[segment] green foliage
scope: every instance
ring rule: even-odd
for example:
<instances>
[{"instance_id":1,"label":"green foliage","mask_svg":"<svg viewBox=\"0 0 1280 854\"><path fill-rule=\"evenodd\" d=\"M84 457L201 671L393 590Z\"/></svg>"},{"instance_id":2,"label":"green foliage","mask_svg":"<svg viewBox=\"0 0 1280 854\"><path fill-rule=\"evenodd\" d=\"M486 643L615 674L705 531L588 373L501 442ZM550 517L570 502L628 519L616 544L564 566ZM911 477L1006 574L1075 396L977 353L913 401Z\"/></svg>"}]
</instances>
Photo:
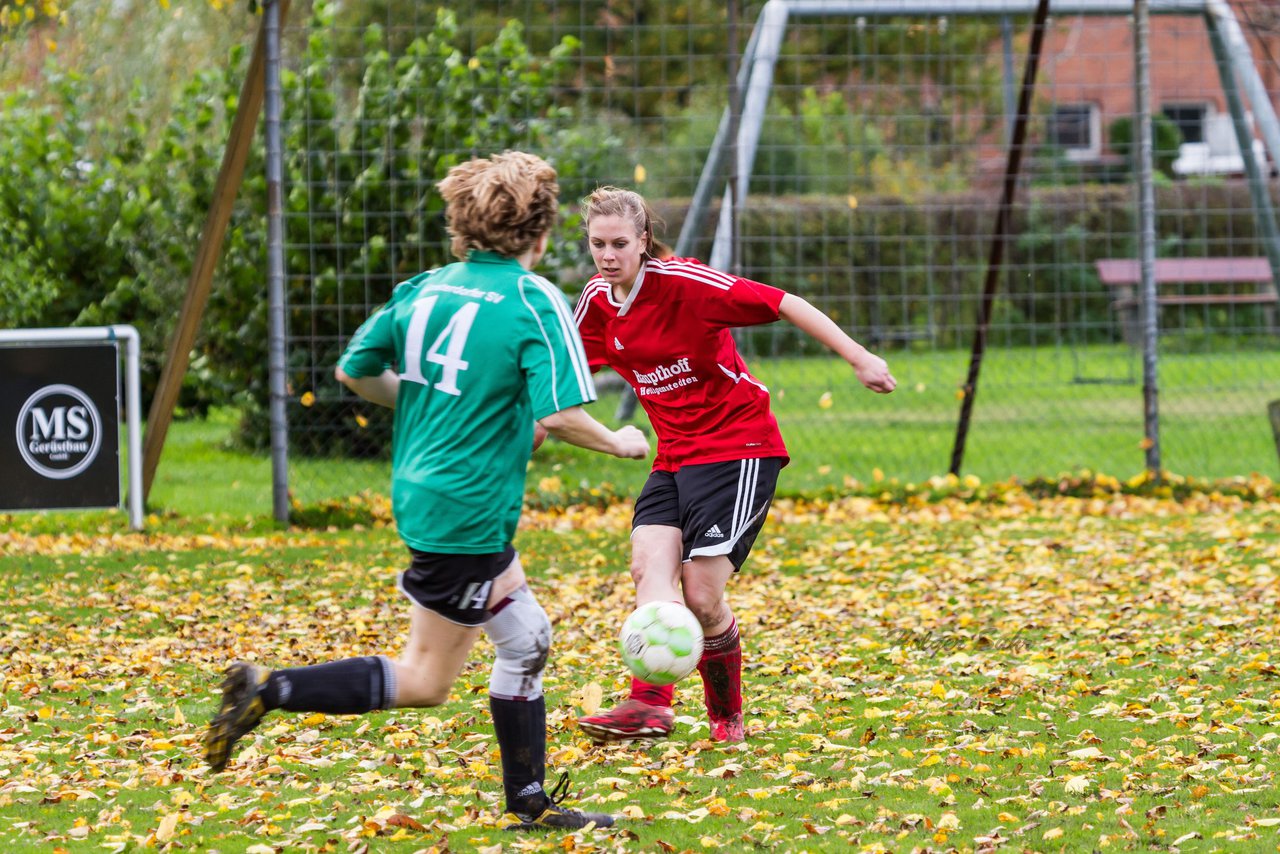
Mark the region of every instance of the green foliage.
<instances>
[{"instance_id":1,"label":"green foliage","mask_svg":"<svg viewBox=\"0 0 1280 854\"><path fill-rule=\"evenodd\" d=\"M59 287L44 253L43 241L37 236L33 238L31 222L10 215L6 205L0 212L0 244L8 248L0 259L0 328L19 328L39 325L49 307L58 297Z\"/></svg>"},{"instance_id":2,"label":"green foliage","mask_svg":"<svg viewBox=\"0 0 1280 854\"><path fill-rule=\"evenodd\" d=\"M43 101L27 91L10 94L0 103L0 122L6 130L0 137L0 234L5 252L0 257L0 290L4 297L0 313L7 325L60 325L74 319L80 307L75 301L83 298L82 278L96 275L95 259L84 254L99 244L120 205L112 173L115 163L94 164L82 155L91 130L59 108L74 109L84 82L72 76L52 76Z\"/></svg>"},{"instance_id":3,"label":"green foliage","mask_svg":"<svg viewBox=\"0 0 1280 854\"><path fill-rule=\"evenodd\" d=\"M964 189L972 167L948 145L948 159L933 162L945 149L922 144L890 144L892 129L854 108L842 92L821 92L811 86L802 89L798 98L774 93L762 128L752 172L750 193L762 195L871 193L916 198L933 193ZM667 119L670 130L667 145L670 155L645 191L653 197L691 196L711 147L721 115L717 96L697 98L691 107L676 111Z\"/></svg>"},{"instance_id":4,"label":"green foliage","mask_svg":"<svg viewBox=\"0 0 1280 854\"><path fill-rule=\"evenodd\" d=\"M168 125L155 134L129 108L109 122L87 116L92 86L84 77L49 69L41 97L21 91L0 102L0 121L7 130L0 138L0 279L0 319L8 326L57 326L135 323L142 336L144 398L150 399L165 350L165 342L190 269L190 259L220 156L218 136L211 133L217 96L191 97ZM203 408L216 394L199 360L180 401L185 406ZM187 89L193 96L205 90L215 74L200 72Z\"/></svg>"},{"instance_id":5,"label":"green foliage","mask_svg":"<svg viewBox=\"0 0 1280 854\"><path fill-rule=\"evenodd\" d=\"M676 4L662 0L592 0L588 2L538 4L537 27L531 27L524 39L534 54L548 54L560 43L563 33L572 33L584 43L577 69L582 78L605 84L583 94L591 109L622 113L631 118L654 117L666 113L672 105L684 106L696 87L721 83L726 79L726 53L725 6L716 0L688 0ZM334 45L337 56L354 56L364 51L356 42L369 21L392 21L411 25L387 29L388 49L400 53L412 39L414 30L426 28L439 9L455 8L458 4L424 3L419 0L372 0L360 3L343 4L335 9ZM475 0L467 4L460 35L474 45L492 41L512 17L531 18L528 4L516 4L506 0ZM749 10L740 21L741 44L745 44L752 21ZM652 85L655 78L664 81L662 86Z\"/></svg>"},{"instance_id":6,"label":"green foliage","mask_svg":"<svg viewBox=\"0 0 1280 854\"><path fill-rule=\"evenodd\" d=\"M805 87L797 111L802 137L799 141L805 149L802 160L809 179L804 191L812 193L868 193L912 199L965 189L972 164L964 160L953 140L943 141L937 137L956 132L944 118L935 114L920 126L925 135L920 138L904 138L904 127L887 129L869 118L866 113L852 108L845 96L838 92L819 93L812 87ZM933 162L942 155L947 159ZM891 143L889 133L896 135Z\"/></svg>"},{"instance_id":7,"label":"green foliage","mask_svg":"<svg viewBox=\"0 0 1280 854\"><path fill-rule=\"evenodd\" d=\"M1154 113L1151 121L1152 156L1154 169L1167 178L1175 178L1172 166L1179 155L1179 149L1183 141L1181 131L1175 123L1162 113ZM1129 116L1123 116L1113 121L1109 127L1109 138L1112 149L1123 157L1128 171L1136 169L1135 158L1137 153L1133 119Z\"/></svg>"},{"instance_id":8,"label":"green foliage","mask_svg":"<svg viewBox=\"0 0 1280 854\"><path fill-rule=\"evenodd\" d=\"M345 340L400 279L449 261L441 201L433 184L460 160L514 147L541 153L558 166L566 199L581 196L620 146L614 134L591 123L572 123L553 97L557 77L579 45L567 36L541 57L525 47L519 22L510 22L469 56L456 46L460 33L454 13L440 9L433 29L392 58L377 27L366 28L360 84L350 92L333 82L333 7L318 2L300 66L283 76L284 114L306 119L285 124L285 240L292 333L301 341L290 351L295 395L312 389L319 399L313 411L355 431L352 435L317 434L313 446L359 453L368 442L361 423L379 415L355 409L327 375ZM23 89L0 102L0 246L0 323L6 326L135 323L143 334L144 397L150 400L209 206L248 56L238 47L227 62L195 72L174 97L165 124L150 130L149 93L139 89L110 118L95 118L97 80L48 68L40 96ZM239 404L246 413L247 437L255 446L265 442L267 313L264 282L266 186L261 148L255 145L239 192L181 404L202 411L214 400ZM584 265L579 220L569 214L545 263L553 269ZM300 436L309 434L306 409L295 418Z\"/></svg>"},{"instance_id":9,"label":"green foliage","mask_svg":"<svg viewBox=\"0 0 1280 854\"><path fill-rule=\"evenodd\" d=\"M822 192L845 191L910 194L937 180L948 190L973 172L955 153L990 129L990 121L974 123L975 105L999 103L998 23L965 16L875 18L873 23L845 16L791 18L782 49L781 63L804 68L805 81L819 81L818 89L781 82L774 88L756 159L751 191L776 194ZM645 163L648 181L642 188L651 197L692 195L726 102L731 44L727 6L707 0L677 3L640 0L593 2L543 5L531 20L527 40L533 50L550 50L559 33L573 33L584 42L570 82L557 93L558 102L575 104L580 117L593 116L604 126L613 125L634 150L663 149L662 164ZM392 50L401 50L439 4L397 0L376 0L371 4L346 5L335 13L337 57L359 53L355 41L368 20L405 22L405 27L384 33ZM492 37L515 9L505 0L472 2L459 34L477 43ZM738 4L736 51L744 50L764 3ZM610 161L596 175L602 181L630 180L633 165ZM353 71L342 63L335 69L352 87L358 84ZM830 134L824 132L816 118L830 121Z\"/></svg>"},{"instance_id":10,"label":"green foliage","mask_svg":"<svg viewBox=\"0 0 1280 854\"><path fill-rule=\"evenodd\" d=\"M554 83L578 44L567 36L543 57L533 55L522 39L522 25L513 19L469 57L457 46L460 31L453 11L439 9L431 32L410 42L395 59L382 47L385 37L377 25L365 29L366 53L359 87L349 95L331 83L334 7L317 3L311 34L298 71L283 77L284 112L309 119L289 124L286 139L286 242L291 331L300 339L290 350L291 388L296 397L311 391L315 401L291 412L291 425L303 452L377 453L384 443L370 433L382 434L383 415L352 399L328 376L347 338L398 282L425 269L452 262L436 182L466 158L516 147L542 154L567 175L564 190L582 192L597 162L617 147L616 139L605 133L588 140L582 129L558 130L571 124L564 108L554 104ZM256 446L266 441L266 317L259 284L246 277L240 299L226 304L255 304L240 324L222 323L208 351L232 382L245 391L246 439ZM581 265L578 221L565 217L546 266ZM265 210L265 181L259 168L242 193L256 210ZM307 216L314 211L332 211L334 216Z\"/></svg>"}]
</instances>

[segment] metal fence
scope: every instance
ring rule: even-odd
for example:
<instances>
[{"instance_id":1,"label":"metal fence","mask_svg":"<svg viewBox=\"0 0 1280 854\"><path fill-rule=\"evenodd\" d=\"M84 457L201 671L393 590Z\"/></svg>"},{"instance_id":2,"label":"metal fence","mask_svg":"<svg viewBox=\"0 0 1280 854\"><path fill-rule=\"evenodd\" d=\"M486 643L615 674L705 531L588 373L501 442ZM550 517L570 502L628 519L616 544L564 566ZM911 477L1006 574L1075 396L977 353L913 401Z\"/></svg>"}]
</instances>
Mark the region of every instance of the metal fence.
<instances>
[{"instance_id":1,"label":"metal fence","mask_svg":"<svg viewBox=\"0 0 1280 854\"><path fill-rule=\"evenodd\" d=\"M447 259L435 181L456 160L518 146L547 156L561 171L566 229L544 271L573 298L592 272L574 215L575 200L600 183L638 188L665 215L667 241L743 275L803 295L892 364L900 390L883 398L861 389L847 366L784 324L742 331L740 341L750 364L769 386L793 455L792 484L814 489L889 478L917 480L948 471L1031 32L1033 1L866 4L795 3L768 68L770 86L756 88L762 22L780 3L479 2L451 14L438 4L386 0L378 4L294 6L284 31L286 174L286 273L290 283L289 348L290 487L301 502L386 485L380 465L334 465L334 456L379 459L389 422L345 395L332 379L332 366L357 324L387 298L396 282ZM1134 21L1105 0L1052 5L1030 111L1011 223L961 473L992 479L1087 468L1123 476L1143 470L1145 446L1138 290L1125 271L1140 258L1134 165ZM1220 477L1279 469L1265 404L1280 395L1274 264L1275 151L1267 153L1264 119L1275 106L1252 102L1239 70L1247 62L1262 89L1280 94L1280 15L1264 0L1229 5L1242 39L1214 41L1213 2L1151 0L1150 64L1156 255L1182 263L1158 267L1160 441L1163 468L1185 475ZM723 170L703 176L722 124ZM611 390L595 413L607 421L619 399ZM724 197L725 180L736 177L747 192ZM755 110L759 120L755 141L741 135ZM696 204L700 179L712 189L705 209Z\"/></svg>"}]
</instances>

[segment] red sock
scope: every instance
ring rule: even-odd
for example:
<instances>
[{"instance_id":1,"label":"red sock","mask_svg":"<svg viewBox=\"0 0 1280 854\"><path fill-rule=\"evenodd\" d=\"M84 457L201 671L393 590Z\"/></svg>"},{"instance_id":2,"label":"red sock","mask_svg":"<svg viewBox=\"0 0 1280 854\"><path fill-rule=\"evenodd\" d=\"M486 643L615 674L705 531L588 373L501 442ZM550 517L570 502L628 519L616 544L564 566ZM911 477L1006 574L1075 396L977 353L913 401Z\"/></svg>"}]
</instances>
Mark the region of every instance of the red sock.
<instances>
[{"instance_id":1,"label":"red sock","mask_svg":"<svg viewBox=\"0 0 1280 854\"><path fill-rule=\"evenodd\" d=\"M703 654L698 667L704 686L704 701L709 717L718 720L724 720L742 712L741 675L741 648L736 618L725 632L705 639Z\"/></svg>"},{"instance_id":2,"label":"red sock","mask_svg":"<svg viewBox=\"0 0 1280 854\"><path fill-rule=\"evenodd\" d=\"M674 685L656 686L632 676L630 699L637 700L652 706L669 707L673 704L674 690Z\"/></svg>"}]
</instances>

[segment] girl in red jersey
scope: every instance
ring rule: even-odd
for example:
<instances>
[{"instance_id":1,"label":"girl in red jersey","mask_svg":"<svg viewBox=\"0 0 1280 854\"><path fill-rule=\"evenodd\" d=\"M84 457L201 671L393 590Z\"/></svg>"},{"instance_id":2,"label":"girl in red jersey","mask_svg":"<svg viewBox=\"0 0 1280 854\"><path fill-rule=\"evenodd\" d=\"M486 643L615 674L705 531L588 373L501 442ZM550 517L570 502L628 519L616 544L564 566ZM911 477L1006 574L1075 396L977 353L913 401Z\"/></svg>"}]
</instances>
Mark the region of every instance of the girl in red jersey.
<instances>
[{"instance_id":1,"label":"girl in red jersey","mask_svg":"<svg viewBox=\"0 0 1280 854\"><path fill-rule=\"evenodd\" d=\"M642 197L634 192L605 186L583 201L589 247L598 273L585 285L574 315L592 370L608 364L632 386L657 435L658 449L652 472L636 501L633 518L631 571L638 605L653 601L683 601L703 626L706 646L699 667L713 740L742 742L741 651L737 622L725 598L726 582L743 564L764 522L780 470L789 460L765 387L751 375L736 346L730 329L786 319L848 361L862 385L877 393L891 393L897 384L885 361L850 338L826 315L801 298L776 288L717 271L693 259L675 258L653 235L654 217ZM579 719L579 726L599 741L665 736L673 729L673 686L654 686L633 678L629 699L609 711Z\"/></svg>"}]
</instances>

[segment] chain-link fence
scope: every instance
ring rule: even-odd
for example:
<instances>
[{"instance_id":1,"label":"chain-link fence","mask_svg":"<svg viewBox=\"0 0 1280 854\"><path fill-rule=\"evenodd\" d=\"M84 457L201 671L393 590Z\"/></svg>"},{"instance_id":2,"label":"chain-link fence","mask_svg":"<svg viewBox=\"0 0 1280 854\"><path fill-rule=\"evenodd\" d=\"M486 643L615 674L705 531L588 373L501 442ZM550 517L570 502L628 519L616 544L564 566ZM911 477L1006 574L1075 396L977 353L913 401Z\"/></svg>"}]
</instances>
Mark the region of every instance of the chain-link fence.
<instances>
[{"instance_id":1,"label":"chain-link fence","mask_svg":"<svg viewBox=\"0 0 1280 854\"><path fill-rule=\"evenodd\" d=\"M728 268L806 297L889 362L901 385L883 398L861 389L847 366L785 323L743 331L740 340L749 362L771 390L792 453L791 488L815 489L895 477L913 481L948 471L1030 37L1034 2L914 5L912 14L813 14L816 3L789 17L764 92L758 90L761 3L474 2L465 10L402 0L370 4L294 5L285 40L286 236L290 290L291 488L300 501L384 486L389 418L341 391L331 369L351 333L401 279L448 260L436 182L459 159L520 147L549 157L561 172L566 217L544 272L573 297L592 273L573 203L600 183L638 188L665 217L668 243L684 236L693 256L710 258L725 175L696 223L687 218L721 122L739 130L763 104L746 194L732 205ZM1135 56L1131 16L1056 14L1049 20L1028 120L1013 215L961 472L988 479L1088 468L1122 476L1143 470L1146 445L1136 270L1139 248L1134 167ZM1277 187L1262 133L1242 150L1235 126L1256 124L1260 108L1221 53L1199 4L1152 0L1150 65L1157 255L1180 262L1158 266L1160 444L1164 469L1211 478L1278 469L1265 404L1280 394L1272 213ZM1231 3L1260 85L1280 93L1280 19L1270 3ZM539 476L592 481L594 464L564 452L537 463ZM608 382L596 415L608 421L620 393Z\"/></svg>"}]
</instances>

